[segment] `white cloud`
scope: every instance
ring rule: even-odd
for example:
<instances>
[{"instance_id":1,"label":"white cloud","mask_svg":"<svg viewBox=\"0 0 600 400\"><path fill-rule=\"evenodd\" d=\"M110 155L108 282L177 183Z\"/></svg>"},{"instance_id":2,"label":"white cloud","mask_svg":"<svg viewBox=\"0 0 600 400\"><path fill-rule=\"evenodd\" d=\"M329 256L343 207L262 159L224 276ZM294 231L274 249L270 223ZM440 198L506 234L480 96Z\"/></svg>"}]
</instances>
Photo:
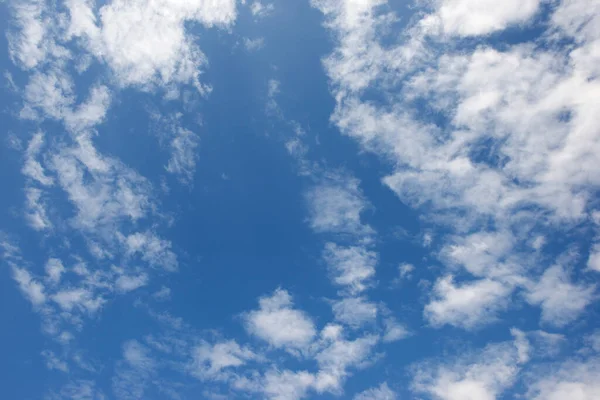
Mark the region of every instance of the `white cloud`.
<instances>
[{"instance_id":1,"label":"white cloud","mask_svg":"<svg viewBox=\"0 0 600 400\"><path fill-rule=\"evenodd\" d=\"M597 359L591 359L582 361L567 361L545 373L538 374L528 387L527 398L533 400L560 400L564 399L581 400L591 400L600 398L600 365Z\"/></svg>"},{"instance_id":2,"label":"white cloud","mask_svg":"<svg viewBox=\"0 0 600 400\"><path fill-rule=\"evenodd\" d=\"M167 240L161 239L153 232L147 231L143 233L138 232L121 239L126 249L126 254L130 256L138 254L141 258L152 266L159 266L169 271L175 271L178 267L177 256L171 250L171 242Z\"/></svg>"},{"instance_id":3,"label":"white cloud","mask_svg":"<svg viewBox=\"0 0 600 400\"><path fill-rule=\"evenodd\" d=\"M537 12L541 0L510 0L499 2L492 0L437 0L437 6L439 7L431 18L439 18L443 32L450 35L469 36L485 35L496 31L503 30L509 26L527 21Z\"/></svg>"},{"instance_id":4,"label":"white cloud","mask_svg":"<svg viewBox=\"0 0 600 400\"><path fill-rule=\"evenodd\" d=\"M53 180L52 177L46 175L45 170L37 159L36 159L39 154L44 143L44 134L41 132L37 132L32 138L29 143L25 155L25 161L21 172L26 176L45 186L49 186L53 184Z\"/></svg>"},{"instance_id":5,"label":"white cloud","mask_svg":"<svg viewBox=\"0 0 600 400\"><path fill-rule=\"evenodd\" d=\"M396 394L388 386L387 382L384 382L377 387L366 390L354 396L354 400L396 400L397 398Z\"/></svg>"},{"instance_id":6,"label":"white cloud","mask_svg":"<svg viewBox=\"0 0 600 400\"><path fill-rule=\"evenodd\" d=\"M239 346L234 340L230 340L214 344L204 342L200 344L193 349L193 360L189 368L192 374L200 379L221 379L226 376L224 370L240 367L249 361L258 359L257 355L249 349Z\"/></svg>"},{"instance_id":7,"label":"white cloud","mask_svg":"<svg viewBox=\"0 0 600 400\"><path fill-rule=\"evenodd\" d=\"M206 63L204 55L187 33L185 27L186 23L196 22L208 27L216 26L226 27L233 23L236 17L236 2L232 0L224 0L205 2L183 2L175 0L165 0L149 2L137 1L114 0L100 8L97 19L89 3L69 2L70 20L69 35L81 38L83 43L91 53L109 64L120 84L138 86L142 88L151 88L157 85L168 85L176 83L192 83L201 91L207 90L199 81L200 70Z\"/></svg>"},{"instance_id":8,"label":"white cloud","mask_svg":"<svg viewBox=\"0 0 600 400\"><path fill-rule=\"evenodd\" d=\"M297 400L305 397L308 390L314 383L314 376L305 371L294 372L287 370L283 371L269 371L265 374L263 391L267 398L273 400Z\"/></svg>"},{"instance_id":9,"label":"white cloud","mask_svg":"<svg viewBox=\"0 0 600 400\"><path fill-rule=\"evenodd\" d=\"M9 53L13 61L25 69L31 69L45 63L49 55L57 57L68 57L68 51L56 43L52 36L53 23L48 16L49 11L47 3L41 0L27 0L11 3L10 5L13 13L16 30L10 31L8 35Z\"/></svg>"},{"instance_id":10,"label":"white cloud","mask_svg":"<svg viewBox=\"0 0 600 400\"><path fill-rule=\"evenodd\" d=\"M61 290L52 295L51 299L61 307L65 311L70 312L75 309L92 313L96 312L106 301L101 297L95 297L93 292L91 290L84 288L75 288L73 289L67 289Z\"/></svg>"},{"instance_id":11,"label":"white cloud","mask_svg":"<svg viewBox=\"0 0 600 400\"><path fill-rule=\"evenodd\" d=\"M369 282L373 277L375 273L375 267L379 258L376 253L361 246L352 246L346 247L340 246L330 242L325 245L323 256L330 270L334 283L341 286L348 287L349 293L359 293L365 290L369 286Z\"/></svg>"},{"instance_id":12,"label":"white cloud","mask_svg":"<svg viewBox=\"0 0 600 400\"><path fill-rule=\"evenodd\" d=\"M595 271L600 272L600 243L596 243L592 245L588 259L587 264L588 269Z\"/></svg>"},{"instance_id":13,"label":"white cloud","mask_svg":"<svg viewBox=\"0 0 600 400\"><path fill-rule=\"evenodd\" d=\"M13 274L13 278L18 284L20 289L25 296L34 306L38 306L42 304L46 301L46 296L44 292L44 288L43 284L33 279L31 275L26 269L20 268L13 266L12 270Z\"/></svg>"},{"instance_id":14,"label":"white cloud","mask_svg":"<svg viewBox=\"0 0 600 400\"><path fill-rule=\"evenodd\" d=\"M355 139L364 149L380 156L393 171L382 180L405 203L423 212L426 220L452 229L456 236L445 245L440 255L451 271L459 267L482 280L464 287L457 287L446 279L439 280L435 287L439 298L427 306L426 315L434 325L450 323L471 327L493 319L499 309L508 305L510 293L527 282L539 255L525 254L520 245L540 235L540 223L555 230L582 222L600 184L599 176L593 173L600 162L600 140L594 120L598 112L598 52L600 11L594 1L562 1L550 10L551 20L537 41L495 48L483 45L455 46L451 37L486 35L528 21L537 11L541 2L537 0L497 2L464 0L442 0L425 3L433 7L415 16L395 42L388 36L398 18L386 5L387 1L313 0L311 4L324 14L326 27L332 32L336 48L323 60L336 106L331 119L341 132ZM476 292L484 297L469 304L461 301ZM441 123L432 124L428 110L440 116ZM556 45L571 39L573 46ZM486 231L483 226L493 226L497 231ZM374 92L381 101L371 101Z\"/></svg>"},{"instance_id":15,"label":"white cloud","mask_svg":"<svg viewBox=\"0 0 600 400\"><path fill-rule=\"evenodd\" d=\"M147 275L143 273L138 275L122 275L118 277L115 283L118 290L122 292L129 292L137 289L146 285L147 285L149 279Z\"/></svg>"},{"instance_id":16,"label":"white cloud","mask_svg":"<svg viewBox=\"0 0 600 400\"><path fill-rule=\"evenodd\" d=\"M398 268L399 274L399 278L402 279L410 279L412 276L412 272L414 271L415 267L411 264L405 263L401 263Z\"/></svg>"},{"instance_id":17,"label":"white cloud","mask_svg":"<svg viewBox=\"0 0 600 400\"><path fill-rule=\"evenodd\" d=\"M329 329L336 334L323 337L328 346L321 351L315 357L320 369L316 377L315 388L318 392L329 391L336 393L340 393L344 380L349 374L348 369L352 367L359 367L367 363L373 348L378 341L378 337L373 335L364 336L357 339L348 341L342 338L341 329Z\"/></svg>"},{"instance_id":18,"label":"white cloud","mask_svg":"<svg viewBox=\"0 0 600 400\"><path fill-rule=\"evenodd\" d=\"M168 287L162 286L160 290L156 291L152 296L156 299L160 301L164 301L170 299L171 295L171 289Z\"/></svg>"},{"instance_id":19,"label":"white cloud","mask_svg":"<svg viewBox=\"0 0 600 400\"><path fill-rule=\"evenodd\" d=\"M466 355L455 360L445 361L438 363L426 363L417 365L414 369L414 375L412 388L414 392L427 394L437 400L495 400L503 391L512 386L520 369L518 352L516 347L510 343L491 344L480 352L473 355Z\"/></svg>"},{"instance_id":20,"label":"white cloud","mask_svg":"<svg viewBox=\"0 0 600 400\"><path fill-rule=\"evenodd\" d=\"M49 218L46 211L45 201L42 198L42 190L35 188L29 187L25 189L26 199L26 206L27 210L25 216L31 228L38 231L44 230L52 228L52 223Z\"/></svg>"},{"instance_id":21,"label":"white cloud","mask_svg":"<svg viewBox=\"0 0 600 400\"><path fill-rule=\"evenodd\" d=\"M168 172L178 175L184 183L192 183L196 167L197 156L196 151L199 141L198 135L184 128L178 127L175 132L170 144L171 151L171 155L166 168Z\"/></svg>"},{"instance_id":22,"label":"white cloud","mask_svg":"<svg viewBox=\"0 0 600 400\"><path fill-rule=\"evenodd\" d=\"M333 303L333 312L336 320L341 322L354 328L358 328L368 323L373 323L377 316L377 307L374 303L370 302L364 297L350 297L337 300Z\"/></svg>"},{"instance_id":23,"label":"white cloud","mask_svg":"<svg viewBox=\"0 0 600 400\"><path fill-rule=\"evenodd\" d=\"M384 320L384 325L385 329L382 340L387 343L394 342L405 338L411 335L411 334L405 326L401 324L393 318L389 317Z\"/></svg>"},{"instance_id":24,"label":"white cloud","mask_svg":"<svg viewBox=\"0 0 600 400\"><path fill-rule=\"evenodd\" d=\"M60 185L67 194L77 211L73 221L74 227L96 234L113 236L118 223L125 220L135 221L146 215L150 205L150 188L149 183L135 172L114 159L102 155L98 153L88 135L77 136L75 146L62 148L52 156L51 167L56 173Z\"/></svg>"},{"instance_id":25,"label":"white cloud","mask_svg":"<svg viewBox=\"0 0 600 400\"><path fill-rule=\"evenodd\" d=\"M259 301L260 309L249 312L246 316L246 328L248 332L264 340L274 347L281 348L301 349L309 345L316 333L314 324L310 318L303 312L294 308L291 297L286 290L277 289L271 297L261 297Z\"/></svg>"},{"instance_id":26,"label":"white cloud","mask_svg":"<svg viewBox=\"0 0 600 400\"><path fill-rule=\"evenodd\" d=\"M59 283L61 279L62 274L66 271L65 268L60 259L50 258L46 263L45 267L47 278L51 283L55 285Z\"/></svg>"},{"instance_id":27,"label":"white cloud","mask_svg":"<svg viewBox=\"0 0 600 400\"><path fill-rule=\"evenodd\" d=\"M310 225L316 232L323 233L331 233L357 235L363 236L372 234L373 230L370 226L364 225L361 221L361 214L369 205L365 199L359 187L359 180L347 176L335 175L325 179L325 181L318 185L308 192L307 197L309 206L310 218Z\"/></svg>"},{"instance_id":28,"label":"white cloud","mask_svg":"<svg viewBox=\"0 0 600 400\"><path fill-rule=\"evenodd\" d=\"M529 290L526 295L527 301L532 304L540 305L542 312L541 318L542 322L561 327L578 318L584 310L595 298L595 285L578 284L571 282L568 272L560 265L554 265L545 271L539 281L531 284Z\"/></svg>"},{"instance_id":29,"label":"white cloud","mask_svg":"<svg viewBox=\"0 0 600 400\"><path fill-rule=\"evenodd\" d=\"M496 313L507 305L512 289L498 282L486 279L455 285L452 276L447 276L438 280L433 289L433 300L425 306L424 316L432 325L437 327L447 324L468 329L473 329L496 320Z\"/></svg>"}]
</instances>

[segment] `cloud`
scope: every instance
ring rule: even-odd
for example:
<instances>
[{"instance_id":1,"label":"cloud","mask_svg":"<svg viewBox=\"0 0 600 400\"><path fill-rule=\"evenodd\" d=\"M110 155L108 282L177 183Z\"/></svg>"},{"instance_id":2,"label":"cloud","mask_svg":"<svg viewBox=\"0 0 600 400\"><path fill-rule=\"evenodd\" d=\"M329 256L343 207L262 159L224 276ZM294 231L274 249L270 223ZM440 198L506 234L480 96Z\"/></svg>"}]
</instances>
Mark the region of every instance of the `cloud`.
<instances>
[{"instance_id":1,"label":"cloud","mask_svg":"<svg viewBox=\"0 0 600 400\"><path fill-rule=\"evenodd\" d=\"M520 369L518 351L512 343L507 342L489 345L479 352L452 360L435 363L427 363L416 365L413 371L414 375L412 388L413 392L427 394L436 400L494 400L505 390L513 385Z\"/></svg>"},{"instance_id":2,"label":"cloud","mask_svg":"<svg viewBox=\"0 0 600 400\"><path fill-rule=\"evenodd\" d=\"M26 212L25 216L27 221L31 228L37 231L51 229L53 225L47 214L45 202L42 198L42 191L39 189L30 187L25 189L26 199Z\"/></svg>"},{"instance_id":3,"label":"cloud","mask_svg":"<svg viewBox=\"0 0 600 400\"><path fill-rule=\"evenodd\" d=\"M571 282L570 278L566 270L560 265L554 265L546 270L541 277L539 281L532 283L526 296L527 301L532 304L540 305L542 312L541 318L542 322L561 327L578 318L585 309L595 299L595 285L578 284Z\"/></svg>"},{"instance_id":4,"label":"cloud","mask_svg":"<svg viewBox=\"0 0 600 400\"><path fill-rule=\"evenodd\" d=\"M354 396L354 400L396 400L397 398L396 394L389 388L387 382L384 382L378 386L364 391Z\"/></svg>"},{"instance_id":5,"label":"cloud","mask_svg":"<svg viewBox=\"0 0 600 400\"><path fill-rule=\"evenodd\" d=\"M532 381L530 381L527 393L527 398L534 400L554 400L565 399L588 400L596 399L600 394L600 386L599 382L600 374L600 365L597 359L582 360L584 361L568 360L555 366L545 373L538 373Z\"/></svg>"},{"instance_id":6,"label":"cloud","mask_svg":"<svg viewBox=\"0 0 600 400\"><path fill-rule=\"evenodd\" d=\"M56 57L68 57L68 51L63 47L57 44L52 36L54 28L51 19L48 15L50 10L49 10L46 2L38 0L30 0L26 1L14 2L10 4L14 17L14 23L17 29L8 33L8 37L9 53L14 63L19 65L22 69L31 69L37 67L45 62L49 55Z\"/></svg>"},{"instance_id":7,"label":"cloud","mask_svg":"<svg viewBox=\"0 0 600 400\"><path fill-rule=\"evenodd\" d=\"M374 303L370 302L364 297L349 297L336 300L333 304L333 312L336 320L354 328L358 328L366 324L375 322L377 315L377 307Z\"/></svg>"},{"instance_id":8,"label":"cloud","mask_svg":"<svg viewBox=\"0 0 600 400\"><path fill-rule=\"evenodd\" d=\"M31 275L26 269L13 266L12 270L13 274L13 278L18 284L20 289L24 295L34 306L38 306L43 304L46 300L45 290L43 284L35 280Z\"/></svg>"},{"instance_id":9,"label":"cloud","mask_svg":"<svg viewBox=\"0 0 600 400\"><path fill-rule=\"evenodd\" d=\"M170 271L175 271L178 267L177 255L171 251L171 242L160 238L153 232L147 231L142 233L138 232L121 238L128 256L139 255L141 259L147 262L152 266L158 266Z\"/></svg>"},{"instance_id":10,"label":"cloud","mask_svg":"<svg viewBox=\"0 0 600 400\"><path fill-rule=\"evenodd\" d=\"M56 173L60 187L64 190L75 207L77 212L72 222L76 228L97 234L113 234L118 223L126 220L135 221L146 215L150 205L150 186L148 181L129 168L114 159L99 154L93 144L89 135L78 136L74 147L63 147L51 157L51 169Z\"/></svg>"},{"instance_id":11,"label":"cloud","mask_svg":"<svg viewBox=\"0 0 600 400\"><path fill-rule=\"evenodd\" d=\"M411 335L411 334L405 326L401 324L393 318L389 317L384 320L384 324L385 330L382 338L383 342L388 343L394 342L405 338Z\"/></svg>"},{"instance_id":12,"label":"cloud","mask_svg":"<svg viewBox=\"0 0 600 400\"><path fill-rule=\"evenodd\" d=\"M245 326L247 331L277 348L281 348L302 349L309 345L316 333L314 324L310 318L303 312L294 308L291 297L286 290L278 289L269 297L263 297L259 299L259 309L248 313L245 318L246 322Z\"/></svg>"},{"instance_id":13,"label":"cloud","mask_svg":"<svg viewBox=\"0 0 600 400\"><path fill-rule=\"evenodd\" d=\"M52 177L46 175L46 171L42 166L40 162L36 159L40 152L44 144L44 134L41 132L37 132L32 138L29 143L25 153L25 161L22 170L22 174L45 186L51 186L54 182Z\"/></svg>"},{"instance_id":14,"label":"cloud","mask_svg":"<svg viewBox=\"0 0 600 400\"><path fill-rule=\"evenodd\" d=\"M263 37L257 37L259 38L252 39L248 38L244 38L243 43L246 50L252 52L250 51L255 51L259 50L263 48L265 44L265 41Z\"/></svg>"},{"instance_id":15,"label":"cloud","mask_svg":"<svg viewBox=\"0 0 600 400\"><path fill-rule=\"evenodd\" d=\"M254 352L247 348L241 347L234 340L230 340L214 344L210 344L206 342L201 343L193 349L193 360L189 368L191 374L200 379L222 379L226 377L226 370L242 366L251 360L255 360L259 358Z\"/></svg>"},{"instance_id":16,"label":"cloud","mask_svg":"<svg viewBox=\"0 0 600 400\"><path fill-rule=\"evenodd\" d=\"M123 343L123 358L117 365L116 372L112 381L113 391L118 399L136 399L143 398L146 388L150 382L151 377L155 374L157 365L155 360L151 357L149 349L134 339Z\"/></svg>"},{"instance_id":17,"label":"cloud","mask_svg":"<svg viewBox=\"0 0 600 400\"><path fill-rule=\"evenodd\" d=\"M74 310L86 311L90 313L95 313L106 301L101 297L95 297L93 292L89 289L83 288L74 288L72 289L67 289L61 290L51 296L51 299L65 311L70 312Z\"/></svg>"},{"instance_id":18,"label":"cloud","mask_svg":"<svg viewBox=\"0 0 600 400\"><path fill-rule=\"evenodd\" d=\"M89 52L109 65L119 83L124 86L131 85L146 89L180 83L189 83L195 85L202 93L208 89L199 82L200 69L207 63L204 55L187 33L185 27L185 23L199 23L207 27L227 27L236 20L236 2L232 0L223 0L208 2L182 2L174 0L164 0L153 2L115 0L103 6L96 15L90 4L71 1L67 3L70 18L68 32L69 37L79 38L81 43Z\"/></svg>"},{"instance_id":19,"label":"cloud","mask_svg":"<svg viewBox=\"0 0 600 400\"><path fill-rule=\"evenodd\" d=\"M334 243L330 242L325 245L323 256L330 270L334 283L340 286L347 287L350 293L356 294L365 290L369 286L370 280L375 276L375 269L378 259L377 253L368 250L361 246L339 246Z\"/></svg>"},{"instance_id":20,"label":"cloud","mask_svg":"<svg viewBox=\"0 0 600 400\"><path fill-rule=\"evenodd\" d=\"M180 177L181 181L188 184L192 182L196 167L197 156L196 151L199 141L198 136L189 130L179 127L176 132L170 143L171 155L166 168L168 172L178 175Z\"/></svg>"},{"instance_id":21,"label":"cloud","mask_svg":"<svg viewBox=\"0 0 600 400\"><path fill-rule=\"evenodd\" d=\"M122 275L118 277L115 283L118 290L122 292L127 292L135 290L148 284L149 277L143 273L138 275Z\"/></svg>"},{"instance_id":22,"label":"cloud","mask_svg":"<svg viewBox=\"0 0 600 400\"><path fill-rule=\"evenodd\" d=\"M253 16L257 18L263 18L272 14L275 8L273 3L269 3L265 4L259 1L253 1L251 5L250 4L250 9Z\"/></svg>"},{"instance_id":23,"label":"cloud","mask_svg":"<svg viewBox=\"0 0 600 400\"><path fill-rule=\"evenodd\" d=\"M501 3L490 0L438 0L435 14L429 17L431 20L439 23L443 33L448 35L471 36L483 35L506 29L508 26L526 22L537 12L541 0L527 0L523 2L514 0L505 1Z\"/></svg>"},{"instance_id":24,"label":"cloud","mask_svg":"<svg viewBox=\"0 0 600 400\"><path fill-rule=\"evenodd\" d=\"M485 279L456 285L452 276L447 276L438 280L433 289L433 300L425 306L424 316L432 325L437 327L447 324L468 329L473 329L485 324L492 322L496 319L497 312L505 308L513 289L495 281Z\"/></svg>"},{"instance_id":25,"label":"cloud","mask_svg":"<svg viewBox=\"0 0 600 400\"><path fill-rule=\"evenodd\" d=\"M424 4L399 36L392 40L389 35L399 18L384 1L315 0L310 3L325 15L325 27L331 31L335 47L323 61L336 105L330 119L342 133L355 139L365 151L377 154L387 167L382 182L398 195L400 200L422 214L422 218L444 232L451 231L439 255L446 268L445 275L456 275L459 268L478 280L456 286L450 277L437 279L433 299L425 308L425 317L435 326L450 324L470 329L495 319L498 311L510 305L510 293L523 287L539 272L533 267L543 261L542 247L531 238L545 236L585 221L600 183L593 171L599 163L600 138L592 121L597 113L598 75L597 51L600 35L594 24L600 20L600 11L590 2L561 1L549 10L549 21L537 41L499 46L487 41L483 36L531 21L540 8L541 1L476 2L469 0L441 0ZM476 42L457 41L466 36L476 37ZM481 295L469 303L464 299ZM534 303L545 307L543 299ZM558 45L572 41L573 46Z\"/></svg>"},{"instance_id":26,"label":"cloud","mask_svg":"<svg viewBox=\"0 0 600 400\"><path fill-rule=\"evenodd\" d=\"M373 229L361 222L361 214L369 205L364 198L360 189L358 180L351 177L334 175L328 178L308 192L307 197L309 208L311 228L319 233L328 233L363 236L373 234Z\"/></svg>"}]
</instances>

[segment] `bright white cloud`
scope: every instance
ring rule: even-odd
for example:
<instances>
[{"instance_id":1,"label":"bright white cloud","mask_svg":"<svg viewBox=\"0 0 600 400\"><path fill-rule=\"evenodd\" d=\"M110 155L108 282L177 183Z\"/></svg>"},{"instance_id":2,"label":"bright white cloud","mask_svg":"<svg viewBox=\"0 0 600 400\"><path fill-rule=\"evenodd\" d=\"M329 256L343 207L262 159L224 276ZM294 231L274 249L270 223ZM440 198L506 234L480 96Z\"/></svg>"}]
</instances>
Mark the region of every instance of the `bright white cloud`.
<instances>
[{"instance_id":1,"label":"bright white cloud","mask_svg":"<svg viewBox=\"0 0 600 400\"><path fill-rule=\"evenodd\" d=\"M600 397L600 365L597 359L590 359L582 361L567 361L549 370L548 372L537 375L530 384L527 397L533 400L558 400L562 399L583 400L592 400Z\"/></svg>"},{"instance_id":2,"label":"bright white cloud","mask_svg":"<svg viewBox=\"0 0 600 400\"><path fill-rule=\"evenodd\" d=\"M441 326L447 324L468 329L473 329L495 320L497 312L507 305L512 288L505 286L498 282L485 279L456 285L450 275L437 281L433 289L433 300L425 306L424 317L434 326Z\"/></svg>"},{"instance_id":3,"label":"bright white cloud","mask_svg":"<svg viewBox=\"0 0 600 400\"><path fill-rule=\"evenodd\" d=\"M259 298L259 309L246 314L246 329L252 334L267 342L274 347L281 348L301 349L309 345L316 333L314 324L310 318L302 311L293 308L292 298L287 291L281 289L277 289L272 296Z\"/></svg>"},{"instance_id":4,"label":"bright white cloud","mask_svg":"<svg viewBox=\"0 0 600 400\"><path fill-rule=\"evenodd\" d=\"M593 300L595 296L595 285L577 284L572 282L567 271L560 265L554 265L546 270L538 282L532 283L526 296L528 303L540 305L542 312L541 318L542 322L561 327L578 318L585 309Z\"/></svg>"},{"instance_id":5,"label":"bright white cloud","mask_svg":"<svg viewBox=\"0 0 600 400\"><path fill-rule=\"evenodd\" d=\"M205 2L184 2L176 0L166 0L147 2L138 0L134 1L115 0L103 6L96 15L90 4L73 1L68 2L70 18L69 36L81 38L82 42L92 54L106 62L112 69L121 85L132 85L144 88L151 88L157 85L167 85L179 83L193 83L202 93L207 89L199 82L199 72L206 62L205 57L192 38L188 36L184 24L189 23L199 23L207 27L217 26L226 27L233 23L236 17L236 2L232 0L224 0Z\"/></svg>"},{"instance_id":6,"label":"bright white cloud","mask_svg":"<svg viewBox=\"0 0 600 400\"><path fill-rule=\"evenodd\" d=\"M503 391L512 386L520 369L518 350L512 343L502 343L490 345L480 352L473 355L469 355L445 362L417 365L414 370L413 391L426 394L437 400L495 400Z\"/></svg>"},{"instance_id":7,"label":"bright white cloud","mask_svg":"<svg viewBox=\"0 0 600 400\"><path fill-rule=\"evenodd\" d=\"M528 0L524 1L514 0L499 2L492 0L437 0L437 9L432 19L439 19L443 33L451 35L468 36L484 35L507 28L508 26L525 22L535 14L540 4L541 0Z\"/></svg>"}]
</instances>

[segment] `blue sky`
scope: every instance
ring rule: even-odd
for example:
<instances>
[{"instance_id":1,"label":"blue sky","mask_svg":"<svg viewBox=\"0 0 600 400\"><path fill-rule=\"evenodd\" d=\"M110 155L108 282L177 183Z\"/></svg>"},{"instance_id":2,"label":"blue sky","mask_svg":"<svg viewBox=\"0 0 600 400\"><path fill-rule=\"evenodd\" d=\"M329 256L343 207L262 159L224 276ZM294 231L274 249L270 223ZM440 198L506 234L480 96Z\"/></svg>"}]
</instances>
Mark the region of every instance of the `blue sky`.
<instances>
[{"instance_id":1,"label":"blue sky","mask_svg":"<svg viewBox=\"0 0 600 400\"><path fill-rule=\"evenodd\" d=\"M1 94L0 197L0 396L4 399L146 399L563 400L600 399L600 335L597 279L600 272L600 128L600 2L593 0L437 0L408 2L377 0L110 0L6 0L0 4L2 90Z\"/></svg>"}]
</instances>

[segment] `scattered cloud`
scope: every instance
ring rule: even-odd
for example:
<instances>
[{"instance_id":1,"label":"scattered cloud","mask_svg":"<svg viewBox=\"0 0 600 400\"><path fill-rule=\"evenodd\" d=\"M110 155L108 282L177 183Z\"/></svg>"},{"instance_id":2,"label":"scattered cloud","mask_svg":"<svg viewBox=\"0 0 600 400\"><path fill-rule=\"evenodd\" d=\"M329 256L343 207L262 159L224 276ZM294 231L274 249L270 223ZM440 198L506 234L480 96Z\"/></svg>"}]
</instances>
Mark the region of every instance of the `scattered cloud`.
<instances>
[{"instance_id":1,"label":"scattered cloud","mask_svg":"<svg viewBox=\"0 0 600 400\"><path fill-rule=\"evenodd\" d=\"M277 348L281 348L302 349L309 345L316 333L314 324L310 318L302 311L293 308L292 298L287 291L281 289L277 289L272 296L259 298L259 309L247 313L246 318L246 327L247 331Z\"/></svg>"}]
</instances>

